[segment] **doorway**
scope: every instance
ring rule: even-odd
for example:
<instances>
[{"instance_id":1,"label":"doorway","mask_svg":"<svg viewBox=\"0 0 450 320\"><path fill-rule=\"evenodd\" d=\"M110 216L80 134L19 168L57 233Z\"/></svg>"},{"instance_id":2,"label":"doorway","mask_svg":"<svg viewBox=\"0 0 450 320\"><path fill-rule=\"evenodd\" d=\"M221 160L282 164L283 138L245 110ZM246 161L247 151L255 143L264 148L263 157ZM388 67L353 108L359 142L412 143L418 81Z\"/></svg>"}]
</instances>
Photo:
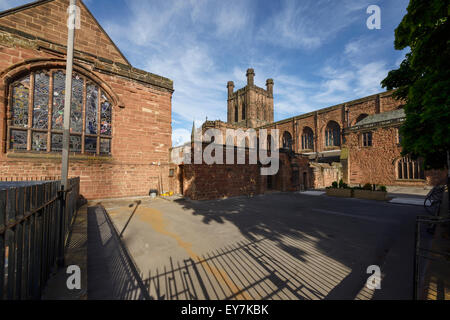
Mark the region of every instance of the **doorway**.
<instances>
[{"instance_id":1,"label":"doorway","mask_svg":"<svg viewBox=\"0 0 450 320\"><path fill-rule=\"evenodd\" d=\"M307 190L308 188L307 173L308 172L303 172L303 181L304 189Z\"/></svg>"},{"instance_id":2,"label":"doorway","mask_svg":"<svg viewBox=\"0 0 450 320\"><path fill-rule=\"evenodd\" d=\"M268 175L267 178L267 189L270 190L273 188L273 179L272 181L273 176L272 175Z\"/></svg>"}]
</instances>

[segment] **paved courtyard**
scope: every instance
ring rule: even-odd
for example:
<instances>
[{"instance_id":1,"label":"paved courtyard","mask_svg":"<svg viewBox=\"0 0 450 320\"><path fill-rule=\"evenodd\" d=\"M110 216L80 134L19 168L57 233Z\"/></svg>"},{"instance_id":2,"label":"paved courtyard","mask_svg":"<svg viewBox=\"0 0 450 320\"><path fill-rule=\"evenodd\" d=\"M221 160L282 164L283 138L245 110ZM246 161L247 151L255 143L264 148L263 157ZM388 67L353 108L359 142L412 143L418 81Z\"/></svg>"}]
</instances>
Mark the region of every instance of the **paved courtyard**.
<instances>
[{"instance_id":1,"label":"paved courtyard","mask_svg":"<svg viewBox=\"0 0 450 320\"><path fill-rule=\"evenodd\" d=\"M251 198L240 197L223 200L203 201L172 201L145 198L124 233L123 239L142 276L145 285L152 299L412 299L414 231L415 215L424 213L424 207L356 199L333 198L325 195L311 195L296 193L272 193ZM118 231L121 231L133 209L128 207L132 200L110 200L102 202ZM377 265L382 269L381 290L370 290L364 287L368 276L366 270L369 265Z\"/></svg>"}]
</instances>

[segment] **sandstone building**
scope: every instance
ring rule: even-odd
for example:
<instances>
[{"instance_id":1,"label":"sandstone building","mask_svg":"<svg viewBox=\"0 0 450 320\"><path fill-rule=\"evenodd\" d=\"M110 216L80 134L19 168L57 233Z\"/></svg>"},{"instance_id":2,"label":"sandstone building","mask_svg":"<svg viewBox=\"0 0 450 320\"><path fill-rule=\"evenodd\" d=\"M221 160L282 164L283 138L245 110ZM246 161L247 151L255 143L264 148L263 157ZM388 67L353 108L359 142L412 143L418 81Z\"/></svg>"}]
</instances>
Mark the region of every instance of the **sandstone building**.
<instances>
[{"instance_id":1,"label":"sandstone building","mask_svg":"<svg viewBox=\"0 0 450 320\"><path fill-rule=\"evenodd\" d=\"M116 197L148 194L150 189L170 188L169 169L169 149L171 145L171 99L174 85L171 80L133 67L123 55L82 2L78 1L81 12L81 28L75 31L73 94L71 118L70 155L69 176L81 176L81 193L88 198ZM0 180L34 180L59 178L61 170L62 127L64 98L68 0L43 0L5 11L0 14Z\"/></svg>"},{"instance_id":2,"label":"sandstone building","mask_svg":"<svg viewBox=\"0 0 450 320\"><path fill-rule=\"evenodd\" d=\"M247 86L234 92L234 83L230 80L227 85L228 97L227 122L219 121L206 121L201 128L202 133L212 128L221 130L225 137L226 129L256 129L279 130L280 162L280 170L275 176L260 176L256 165L201 165L183 164L179 174L183 182L180 192L196 199L206 199L222 196L263 193L269 190L291 191L312 188L323 188L340 179L350 185L363 185L367 183L388 186L414 186L425 187L442 183L445 179L445 171L423 171L421 160L415 160L401 156L400 136L398 130L405 118L403 102L392 98L393 91L384 92L278 121L273 123L273 112L274 108L273 91L274 81L267 78L265 90L254 85L254 69L247 69ZM176 148L171 151L178 154L180 149ZM228 183L229 178L234 182Z\"/></svg>"},{"instance_id":3,"label":"sandstone building","mask_svg":"<svg viewBox=\"0 0 450 320\"><path fill-rule=\"evenodd\" d=\"M373 183L391 186L427 186L435 184L446 176L441 172L423 171L420 162L400 155L398 128L404 119L402 103L393 99L392 92L385 92L274 122L274 79L267 79L265 89L254 85L254 69L247 69L247 86L236 91L232 81L228 82L227 121L207 121L202 125L201 132L214 128L224 131L228 129L280 129L280 166L278 174L266 176L260 174L262 163L224 165L183 163L183 155L179 148L171 148L171 104L173 85L171 80L133 67L112 41L86 7L80 0L81 26L75 33L74 70L72 93L69 177L81 176L81 193L88 198L106 198L148 194L150 189L179 192L194 199L205 199L246 194L251 195L274 190L291 191L312 188L322 188L341 178L351 185ZM23 6L0 12L0 181L59 179L61 170L62 128L64 100L68 0L41 0ZM244 150L247 158L252 147L250 143Z\"/></svg>"}]
</instances>

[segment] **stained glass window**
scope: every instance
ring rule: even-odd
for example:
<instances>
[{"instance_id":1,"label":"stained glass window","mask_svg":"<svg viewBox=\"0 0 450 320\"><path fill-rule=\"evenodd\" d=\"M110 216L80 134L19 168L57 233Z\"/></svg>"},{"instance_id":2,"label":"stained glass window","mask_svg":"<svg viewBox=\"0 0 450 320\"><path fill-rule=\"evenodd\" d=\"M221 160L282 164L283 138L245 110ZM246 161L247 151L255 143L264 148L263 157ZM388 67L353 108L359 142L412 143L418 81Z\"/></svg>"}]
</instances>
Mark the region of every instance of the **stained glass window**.
<instances>
[{"instance_id":1,"label":"stained glass window","mask_svg":"<svg viewBox=\"0 0 450 320\"><path fill-rule=\"evenodd\" d=\"M74 75L72 82L72 90L71 113L71 119L70 124L71 132L75 132L80 133L82 132L83 121L82 117L83 101L83 80L78 75Z\"/></svg>"},{"instance_id":2,"label":"stained glass window","mask_svg":"<svg viewBox=\"0 0 450 320\"><path fill-rule=\"evenodd\" d=\"M85 140L85 148L86 152L90 152L94 153L96 152L97 144L97 139L95 138L90 137L86 137Z\"/></svg>"},{"instance_id":3,"label":"stained glass window","mask_svg":"<svg viewBox=\"0 0 450 320\"><path fill-rule=\"evenodd\" d=\"M44 152L61 152L63 145L63 125L65 90L65 70L42 70L31 74L11 84L11 104L10 109L12 116L9 132L9 149L28 150ZM80 153L110 154L111 150L112 122L112 103L100 87L82 75L74 73L72 81L72 98L70 118L70 151Z\"/></svg>"},{"instance_id":4,"label":"stained glass window","mask_svg":"<svg viewBox=\"0 0 450 320\"><path fill-rule=\"evenodd\" d=\"M34 87L33 118L33 128L46 129L48 126L48 115L49 93L49 75L43 72L41 73L36 73L34 80Z\"/></svg>"},{"instance_id":5,"label":"stained glass window","mask_svg":"<svg viewBox=\"0 0 450 320\"><path fill-rule=\"evenodd\" d=\"M61 134L52 134L51 147L53 151L62 151L63 147L63 135Z\"/></svg>"},{"instance_id":6,"label":"stained glass window","mask_svg":"<svg viewBox=\"0 0 450 320\"><path fill-rule=\"evenodd\" d=\"M29 106L28 108L29 100L29 94L30 80L29 75L16 83L13 88L12 97L12 106L13 122L13 126L22 127L28 127L28 118Z\"/></svg>"},{"instance_id":7,"label":"stained glass window","mask_svg":"<svg viewBox=\"0 0 450 320\"><path fill-rule=\"evenodd\" d=\"M65 83L65 75L63 71L56 71L53 76L53 95L52 118L52 129L63 129L63 115L64 111Z\"/></svg>"},{"instance_id":8,"label":"stained glass window","mask_svg":"<svg viewBox=\"0 0 450 320\"><path fill-rule=\"evenodd\" d=\"M104 101L101 105L101 134L104 135L111 135L111 105L108 101ZM101 97L104 98L104 97L105 96Z\"/></svg>"},{"instance_id":9,"label":"stained glass window","mask_svg":"<svg viewBox=\"0 0 450 320\"><path fill-rule=\"evenodd\" d=\"M72 135L71 134L69 143L70 145L70 151L73 152L81 152L81 136Z\"/></svg>"},{"instance_id":10,"label":"stained glass window","mask_svg":"<svg viewBox=\"0 0 450 320\"><path fill-rule=\"evenodd\" d=\"M22 150L20 149L27 149L27 131L11 130L11 148Z\"/></svg>"},{"instance_id":11,"label":"stained glass window","mask_svg":"<svg viewBox=\"0 0 450 320\"><path fill-rule=\"evenodd\" d=\"M110 152L110 143L111 139L101 139L100 146L100 153L103 154L109 154Z\"/></svg>"},{"instance_id":12,"label":"stained glass window","mask_svg":"<svg viewBox=\"0 0 450 320\"><path fill-rule=\"evenodd\" d=\"M70 152L81 152L81 136L71 135L70 137L69 144ZM61 134L52 134L52 151L62 151L63 147L63 135Z\"/></svg>"},{"instance_id":13,"label":"stained glass window","mask_svg":"<svg viewBox=\"0 0 450 320\"><path fill-rule=\"evenodd\" d=\"M98 88L92 84L87 85L86 108L86 134L97 134L97 121L98 99Z\"/></svg>"},{"instance_id":14,"label":"stained glass window","mask_svg":"<svg viewBox=\"0 0 450 320\"><path fill-rule=\"evenodd\" d=\"M37 132L33 132L32 139L32 150L41 151L46 151L47 149L47 133Z\"/></svg>"}]
</instances>

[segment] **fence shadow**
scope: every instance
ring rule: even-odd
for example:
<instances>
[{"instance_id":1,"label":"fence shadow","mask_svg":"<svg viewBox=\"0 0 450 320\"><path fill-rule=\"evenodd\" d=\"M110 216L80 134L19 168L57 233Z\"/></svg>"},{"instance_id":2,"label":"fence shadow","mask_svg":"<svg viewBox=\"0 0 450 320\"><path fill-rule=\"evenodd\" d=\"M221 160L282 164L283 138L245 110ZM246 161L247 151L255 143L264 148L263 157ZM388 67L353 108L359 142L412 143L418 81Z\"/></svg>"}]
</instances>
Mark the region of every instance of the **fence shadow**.
<instances>
[{"instance_id":1,"label":"fence shadow","mask_svg":"<svg viewBox=\"0 0 450 320\"><path fill-rule=\"evenodd\" d=\"M314 251L313 242L303 238L295 237L284 237L285 248L281 250L274 240L268 237L262 237L258 239L241 241L210 252L204 255L174 262L170 257L170 263L159 270L150 271L144 283L152 299L165 300L227 300L231 299L248 300L279 299L284 300L322 299L350 272L346 267ZM309 258L308 263L302 258L306 253Z\"/></svg>"},{"instance_id":2,"label":"fence shadow","mask_svg":"<svg viewBox=\"0 0 450 320\"><path fill-rule=\"evenodd\" d=\"M88 250L87 259L88 281L88 298L95 300L137 300L150 299L148 294L143 285L140 274L126 248L121 241L117 232L111 220L102 206L94 206L88 208Z\"/></svg>"}]
</instances>

